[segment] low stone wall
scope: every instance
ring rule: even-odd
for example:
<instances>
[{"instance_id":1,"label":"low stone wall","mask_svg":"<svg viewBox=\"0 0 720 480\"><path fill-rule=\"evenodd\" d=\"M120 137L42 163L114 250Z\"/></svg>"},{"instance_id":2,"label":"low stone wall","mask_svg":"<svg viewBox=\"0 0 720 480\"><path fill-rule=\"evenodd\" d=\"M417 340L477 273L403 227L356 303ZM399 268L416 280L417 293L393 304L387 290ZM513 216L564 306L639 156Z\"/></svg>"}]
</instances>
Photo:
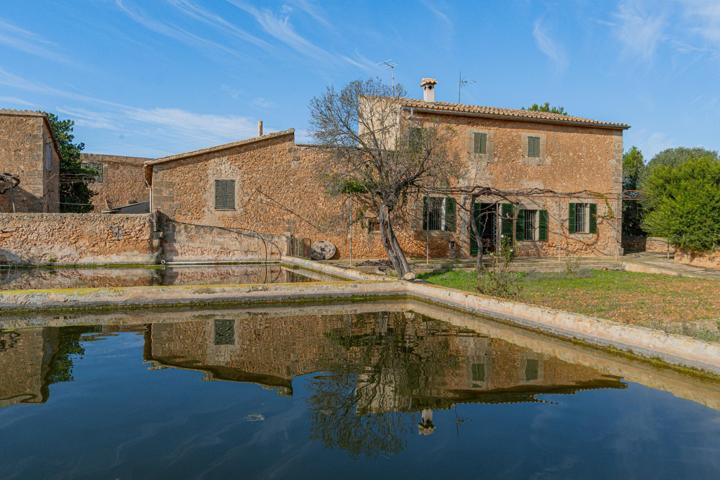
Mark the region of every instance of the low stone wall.
<instances>
[{"instance_id":1,"label":"low stone wall","mask_svg":"<svg viewBox=\"0 0 720 480\"><path fill-rule=\"evenodd\" d=\"M160 222L160 228L162 232L162 258L169 262L207 262L268 261L277 261L285 255L293 251L302 250L297 241L290 237L282 235L273 235L261 234L245 230L217 226L201 225L173 221L164 216Z\"/></svg>"},{"instance_id":2,"label":"low stone wall","mask_svg":"<svg viewBox=\"0 0 720 480\"><path fill-rule=\"evenodd\" d=\"M670 244L666 238L656 237L647 237L645 244L645 251L651 253L656 253L671 254L675 253L675 248Z\"/></svg>"},{"instance_id":3,"label":"low stone wall","mask_svg":"<svg viewBox=\"0 0 720 480\"><path fill-rule=\"evenodd\" d=\"M151 215L67 214L42 214L25 213L21 214L0 214L0 264L91 264L114 263L155 263L157 251L152 242L153 223Z\"/></svg>"},{"instance_id":4,"label":"low stone wall","mask_svg":"<svg viewBox=\"0 0 720 480\"><path fill-rule=\"evenodd\" d=\"M680 250L675 252L674 258L674 262L699 267L716 269L720 269L720 249L718 249L713 252L701 253L693 253Z\"/></svg>"}]
</instances>

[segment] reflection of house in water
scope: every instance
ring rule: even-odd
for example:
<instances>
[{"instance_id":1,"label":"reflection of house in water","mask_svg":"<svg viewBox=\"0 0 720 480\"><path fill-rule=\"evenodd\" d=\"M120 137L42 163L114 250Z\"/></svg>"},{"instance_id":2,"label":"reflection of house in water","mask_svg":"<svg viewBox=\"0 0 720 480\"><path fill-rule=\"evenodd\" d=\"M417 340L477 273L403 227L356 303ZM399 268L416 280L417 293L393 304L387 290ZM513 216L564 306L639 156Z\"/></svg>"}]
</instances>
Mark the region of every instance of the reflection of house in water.
<instances>
[{"instance_id":1,"label":"reflection of house in water","mask_svg":"<svg viewBox=\"0 0 720 480\"><path fill-rule=\"evenodd\" d=\"M149 327L146 348L147 359L166 366L203 370L213 379L253 382L280 388L285 393L292 393L292 377L315 372L346 373L354 376L356 410L359 414L392 411L419 411L425 408L446 408L457 402L497 402L534 401L538 393L573 393L581 389L600 388L624 388L616 377L607 377L590 368L571 364L535 353L500 340L481 336L474 332L411 314L393 314L381 313L355 316L314 316L279 318L256 316L233 319L232 317L179 323L158 323Z\"/></svg>"}]
</instances>

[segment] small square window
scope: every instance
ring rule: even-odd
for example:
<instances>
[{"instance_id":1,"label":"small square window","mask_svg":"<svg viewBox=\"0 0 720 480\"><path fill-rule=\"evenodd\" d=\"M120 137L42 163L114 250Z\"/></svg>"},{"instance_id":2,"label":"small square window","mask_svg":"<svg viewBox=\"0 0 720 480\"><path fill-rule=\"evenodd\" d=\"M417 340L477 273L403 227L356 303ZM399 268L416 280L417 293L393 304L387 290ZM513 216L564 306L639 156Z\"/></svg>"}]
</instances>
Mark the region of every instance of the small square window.
<instances>
[{"instance_id":1,"label":"small square window","mask_svg":"<svg viewBox=\"0 0 720 480\"><path fill-rule=\"evenodd\" d=\"M473 135L473 150L474 154L478 155L482 155L487 154L487 143L488 137L487 133L475 132Z\"/></svg>"},{"instance_id":2,"label":"small square window","mask_svg":"<svg viewBox=\"0 0 720 480\"><path fill-rule=\"evenodd\" d=\"M235 324L234 320L228 319L218 319L214 321L214 345L235 345Z\"/></svg>"},{"instance_id":3,"label":"small square window","mask_svg":"<svg viewBox=\"0 0 720 480\"><path fill-rule=\"evenodd\" d=\"M570 203L569 230L570 233L596 233L597 227L597 208L596 204L588 203Z\"/></svg>"},{"instance_id":4,"label":"small square window","mask_svg":"<svg viewBox=\"0 0 720 480\"><path fill-rule=\"evenodd\" d=\"M367 225L368 233L375 233L380 231L380 225L378 219L374 218L369 218L367 221Z\"/></svg>"},{"instance_id":5,"label":"small square window","mask_svg":"<svg viewBox=\"0 0 720 480\"><path fill-rule=\"evenodd\" d=\"M541 141L540 137L534 136L528 136L527 139L528 147L527 156L531 158L539 158L540 156Z\"/></svg>"},{"instance_id":6,"label":"small square window","mask_svg":"<svg viewBox=\"0 0 720 480\"><path fill-rule=\"evenodd\" d=\"M215 180L215 210L235 210L235 180Z\"/></svg>"}]
</instances>

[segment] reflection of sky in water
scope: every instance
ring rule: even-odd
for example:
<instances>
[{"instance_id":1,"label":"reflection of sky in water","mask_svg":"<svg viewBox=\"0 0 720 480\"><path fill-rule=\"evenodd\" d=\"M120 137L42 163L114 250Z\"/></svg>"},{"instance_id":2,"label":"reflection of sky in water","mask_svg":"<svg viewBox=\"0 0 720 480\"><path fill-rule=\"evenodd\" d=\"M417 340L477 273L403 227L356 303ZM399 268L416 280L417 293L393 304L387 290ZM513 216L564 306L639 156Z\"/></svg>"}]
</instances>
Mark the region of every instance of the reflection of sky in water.
<instances>
[{"instance_id":1,"label":"reflection of sky in water","mask_svg":"<svg viewBox=\"0 0 720 480\"><path fill-rule=\"evenodd\" d=\"M288 329L272 335L273 319L237 320L232 332L233 345L228 345L228 330L216 345L213 319L108 333L109 328L19 330L25 346L36 340L40 357L55 352L53 359L17 356L25 362L37 362L54 375L45 399L37 404L7 403L0 411L0 477L145 478L267 478L271 477L424 478L716 478L720 464L720 412L638 384L623 382L577 366L433 321L394 314L356 318L310 319L308 339ZM25 381L16 375L37 372L24 364L11 364L8 350L0 351L0 378L4 382ZM422 410L431 411L434 429L430 435L419 434ZM486 361L486 387L475 387L478 361ZM243 369L257 383L226 380ZM272 347L270 338L289 342ZM264 371L247 372L272 361ZM531 378L526 380L528 358L532 367ZM286 376L292 387L279 386ZM313 373L299 370L323 366ZM296 345L303 350L291 351L286 345Z\"/></svg>"}]
</instances>

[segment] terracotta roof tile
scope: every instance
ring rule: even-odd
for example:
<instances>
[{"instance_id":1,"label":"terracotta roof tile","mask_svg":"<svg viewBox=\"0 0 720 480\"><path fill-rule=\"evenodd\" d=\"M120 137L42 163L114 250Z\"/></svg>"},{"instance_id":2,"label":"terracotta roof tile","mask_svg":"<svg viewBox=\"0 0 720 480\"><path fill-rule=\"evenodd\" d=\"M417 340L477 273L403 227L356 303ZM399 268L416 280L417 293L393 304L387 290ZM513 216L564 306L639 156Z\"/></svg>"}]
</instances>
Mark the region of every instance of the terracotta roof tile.
<instances>
[{"instance_id":1,"label":"terracotta roof tile","mask_svg":"<svg viewBox=\"0 0 720 480\"><path fill-rule=\"evenodd\" d=\"M580 117L559 114L518 109L513 109L445 102L426 102L422 100L404 98L399 101L403 107L432 112L451 114L468 114L493 118L502 118L529 121L539 121L545 123L567 124L571 125L618 129L625 129L630 128L628 124L601 121Z\"/></svg>"}]
</instances>

